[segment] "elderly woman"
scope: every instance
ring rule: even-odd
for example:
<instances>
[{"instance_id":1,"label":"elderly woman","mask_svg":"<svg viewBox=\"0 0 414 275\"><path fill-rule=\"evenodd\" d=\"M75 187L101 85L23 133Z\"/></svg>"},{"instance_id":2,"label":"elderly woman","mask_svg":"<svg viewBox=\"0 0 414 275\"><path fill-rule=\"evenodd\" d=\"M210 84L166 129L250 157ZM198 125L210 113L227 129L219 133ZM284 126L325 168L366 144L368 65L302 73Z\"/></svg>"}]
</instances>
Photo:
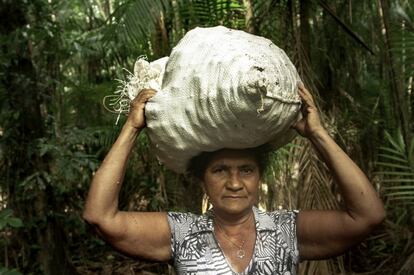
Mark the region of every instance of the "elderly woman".
<instances>
[{"instance_id":1,"label":"elderly woman","mask_svg":"<svg viewBox=\"0 0 414 275\"><path fill-rule=\"evenodd\" d=\"M144 108L147 101L156 93L152 90L145 90L132 102L130 114L118 138L94 177L88 196L84 213L84 219L95 227L102 237L118 250L129 255L152 260L163 261L173 260L176 270L180 274L295 274L299 260L314 260L328 258L342 253L361 240L377 225L385 218L384 206L366 176L332 139L321 124L313 98L305 86L299 85L299 94L303 103L303 119L293 126L299 134L309 139L330 169L338 185L345 204L344 209L323 211L315 210L263 212L256 208L260 178L263 171L263 167L260 150L251 149L243 150L224 149L198 157L189 167L200 180L213 208L204 215L198 216L190 213L126 212L118 210L118 196L122 183L128 157L140 132L145 126Z\"/></svg>"}]
</instances>

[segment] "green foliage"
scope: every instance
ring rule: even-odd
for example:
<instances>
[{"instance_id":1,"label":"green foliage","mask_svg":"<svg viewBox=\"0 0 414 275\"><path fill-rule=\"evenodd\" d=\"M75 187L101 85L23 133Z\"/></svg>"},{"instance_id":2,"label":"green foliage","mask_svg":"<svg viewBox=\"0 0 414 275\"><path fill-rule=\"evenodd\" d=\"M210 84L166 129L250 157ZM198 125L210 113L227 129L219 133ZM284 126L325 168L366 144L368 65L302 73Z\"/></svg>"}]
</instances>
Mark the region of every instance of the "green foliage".
<instances>
[{"instance_id":1,"label":"green foliage","mask_svg":"<svg viewBox=\"0 0 414 275\"><path fill-rule=\"evenodd\" d=\"M377 173L381 178L381 182L384 186L385 194L389 200L396 200L405 203L414 204L414 137L408 147L405 144L401 132L399 130L393 138L387 131L384 135L389 146L380 148L381 152L379 155L380 161L376 162L380 169Z\"/></svg>"},{"instance_id":2,"label":"green foliage","mask_svg":"<svg viewBox=\"0 0 414 275\"><path fill-rule=\"evenodd\" d=\"M392 31L392 51L395 55L395 60L398 61L401 67L401 71L403 80L406 84L404 85L407 89L410 84L408 83L408 79L414 75L414 6L409 4L408 2L402 1L401 2L397 1L392 8L393 22Z\"/></svg>"},{"instance_id":3,"label":"green foliage","mask_svg":"<svg viewBox=\"0 0 414 275\"><path fill-rule=\"evenodd\" d=\"M0 211L0 230L2 230L8 227L11 228L19 228L24 226L22 220L18 218L13 216L13 211L10 209L4 209Z\"/></svg>"},{"instance_id":4,"label":"green foliage","mask_svg":"<svg viewBox=\"0 0 414 275\"><path fill-rule=\"evenodd\" d=\"M179 8L179 15L183 23L185 24L184 29L188 30L198 26L203 27L222 25L237 29L245 28L244 15L244 7L240 3L240 1L230 0L209 0L205 1L199 0L192 0L190 1L178 0Z\"/></svg>"},{"instance_id":5,"label":"green foliage","mask_svg":"<svg viewBox=\"0 0 414 275\"><path fill-rule=\"evenodd\" d=\"M119 5L113 16L116 24L117 30L129 35L125 38L131 39L133 43L139 44L143 41L147 40L152 33L155 32L156 26L160 18L160 14L170 7L169 1L163 0L153 0L133 1L129 0L124 2Z\"/></svg>"},{"instance_id":6,"label":"green foliage","mask_svg":"<svg viewBox=\"0 0 414 275\"><path fill-rule=\"evenodd\" d=\"M151 60L167 54L187 31L198 26L223 25L238 29L246 29L246 8L243 0L162 0L24 1L14 1L8 10L1 13L11 17L0 29L0 137L0 193L3 209L0 213L0 229L7 232L0 251L7 249L6 259L24 273L38 272L46 266L39 259L45 255L66 255L62 262L74 264L80 273L102 273L105 263L116 267L116 261L128 261L92 235L80 216L90 180L117 136L125 118L115 127L116 117L104 110L101 103L103 97L115 91L116 79L126 77L123 68L131 69L136 58L144 54ZM393 80L385 72L389 66L383 57L387 50L384 46L378 1L293 1L257 0L252 2L253 17L251 22L255 33L269 38L286 51L296 64L302 77L316 94L330 131L340 144L370 175L375 171L375 181L387 202L388 219L385 228L351 253L347 264L342 257L333 261L306 263L303 269L312 274L355 272L373 270L383 263L390 263L390 274L394 273L409 252L412 236L412 204L414 200L414 141L406 145L400 133L387 134L399 125L395 115L396 103L389 87ZM335 189L327 169L302 139L272 154L262 187L261 204L270 209L284 208L334 208L338 206ZM201 189L199 185L169 171L159 164L152 152L147 135L141 135L131 156L120 198L120 208L127 210L182 210L199 211L201 203ZM414 72L413 6L408 1L391 0L391 46L398 79L408 103L411 121L413 100L409 93ZM38 110L40 123L33 127L26 114L31 109ZM166 266L154 268L142 265L134 271L150 270L156 273L167 273ZM59 240L59 246L49 246L44 240L53 235ZM0 274L19 274L17 270L0 267ZM367 45L376 55L370 54L363 45ZM369 259L369 263L359 263L358 259ZM58 252L50 247L62 248Z\"/></svg>"},{"instance_id":7,"label":"green foliage","mask_svg":"<svg viewBox=\"0 0 414 275\"><path fill-rule=\"evenodd\" d=\"M18 271L19 270L12 268L14 269L9 269L5 267L2 267L0 264L0 275L21 275L23 274Z\"/></svg>"}]
</instances>

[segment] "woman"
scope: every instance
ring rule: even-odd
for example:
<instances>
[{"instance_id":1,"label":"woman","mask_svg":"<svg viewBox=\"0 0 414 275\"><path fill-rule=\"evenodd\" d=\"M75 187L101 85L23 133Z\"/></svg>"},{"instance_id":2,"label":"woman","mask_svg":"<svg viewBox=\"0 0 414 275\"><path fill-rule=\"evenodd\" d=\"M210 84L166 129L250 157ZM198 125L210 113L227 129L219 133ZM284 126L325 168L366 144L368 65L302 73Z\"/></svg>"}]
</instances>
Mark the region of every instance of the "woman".
<instances>
[{"instance_id":1,"label":"woman","mask_svg":"<svg viewBox=\"0 0 414 275\"><path fill-rule=\"evenodd\" d=\"M115 248L127 254L152 260L163 261L173 259L178 273L205 274L295 274L299 259L308 260L328 258L342 253L365 237L375 226L382 222L385 216L383 205L367 178L354 162L347 156L328 134L321 124L316 106L310 93L303 85L299 85L299 94L303 103L303 119L294 126L298 133L309 139L330 169L341 191L345 206L343 210L322 210L284 211L265 213L257 210L254 206L257 201L258 187L262 169L260 156L251 150L221 150L209 155L205 160L198 174L202 180L204 189L213 208L206 215L196 216L192 214L172 213L125 212L118 210L118 197L125 171L128 156L140 131L145 127L144 107L147 101L156 93L152 90L145 90L132 102L130 114L119 136L94 177L87 199L83 217L86 221L94 225L99 233Z\"/></svg>"}]
</instances>

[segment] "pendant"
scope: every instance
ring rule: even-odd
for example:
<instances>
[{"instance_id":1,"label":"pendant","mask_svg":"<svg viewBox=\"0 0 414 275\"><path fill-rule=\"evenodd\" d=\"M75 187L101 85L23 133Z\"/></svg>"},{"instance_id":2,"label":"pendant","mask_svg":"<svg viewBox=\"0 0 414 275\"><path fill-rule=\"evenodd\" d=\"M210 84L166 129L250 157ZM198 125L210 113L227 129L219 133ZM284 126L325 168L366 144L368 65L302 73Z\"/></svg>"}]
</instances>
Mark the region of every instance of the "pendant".
<instances>
[{"instance_id":1,"label":"pendant","mask_svg":"<svg viewBox=\"0 0 414 275\"><path fill-rule=\"evenodd\" d=\"M238 258L243 259L245 255L245 251L242 249L238 249L236 254Z\"/></svg>"}]
</instances>

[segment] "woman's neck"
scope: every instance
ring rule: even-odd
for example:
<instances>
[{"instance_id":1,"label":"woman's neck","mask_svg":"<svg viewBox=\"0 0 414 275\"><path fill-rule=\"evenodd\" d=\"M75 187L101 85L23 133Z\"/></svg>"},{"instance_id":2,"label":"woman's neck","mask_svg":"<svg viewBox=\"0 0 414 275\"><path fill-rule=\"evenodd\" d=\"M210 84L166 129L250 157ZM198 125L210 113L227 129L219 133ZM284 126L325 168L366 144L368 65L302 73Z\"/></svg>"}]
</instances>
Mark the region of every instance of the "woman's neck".
<instances>
[{"instance_id":1,"label":"woman's neck","mask_svg":"<svg viewBox=\"0 0 414 275\"><path fill-rule=\"evenodd\" d=\"M254 216L253 209L250 209L250 210L244 213L240 213L239 215L229 214L224 214L217 211L214 212L214 222L220 226L220 227L228 229L230 232L233 229L238 231L243 228L245 229L250 227L249 225L254 222Z\"/></svg>"}]
</instances>

